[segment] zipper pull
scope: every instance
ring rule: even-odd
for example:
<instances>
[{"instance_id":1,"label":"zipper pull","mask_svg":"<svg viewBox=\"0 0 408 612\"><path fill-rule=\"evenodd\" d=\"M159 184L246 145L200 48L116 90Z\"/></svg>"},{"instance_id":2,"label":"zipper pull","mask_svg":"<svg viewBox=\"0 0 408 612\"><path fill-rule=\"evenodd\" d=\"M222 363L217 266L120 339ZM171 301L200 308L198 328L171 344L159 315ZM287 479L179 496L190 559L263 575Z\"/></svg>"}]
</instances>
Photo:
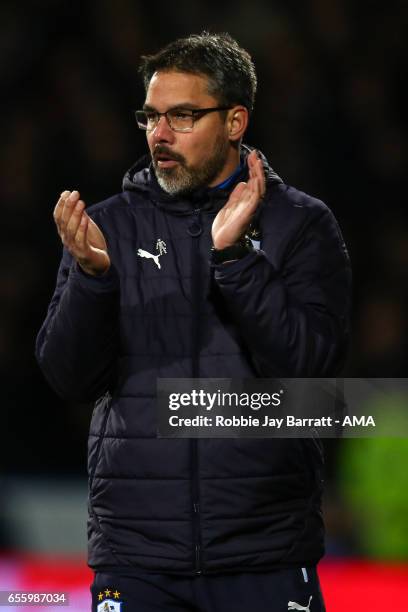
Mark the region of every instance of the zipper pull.
<instances>
[{"instance_id":1,"label":"zipper pull","mask_svg":"<svg viewBox=\"0 0 408 612\"><path fill-rule=\"evenodd\" d=\"M198 569L200 566L200 546L196 544L195 548L196 566L197 568L195 573L198 575L199 575L203 572L199 569Z\"/></svg>"}]
</instances>

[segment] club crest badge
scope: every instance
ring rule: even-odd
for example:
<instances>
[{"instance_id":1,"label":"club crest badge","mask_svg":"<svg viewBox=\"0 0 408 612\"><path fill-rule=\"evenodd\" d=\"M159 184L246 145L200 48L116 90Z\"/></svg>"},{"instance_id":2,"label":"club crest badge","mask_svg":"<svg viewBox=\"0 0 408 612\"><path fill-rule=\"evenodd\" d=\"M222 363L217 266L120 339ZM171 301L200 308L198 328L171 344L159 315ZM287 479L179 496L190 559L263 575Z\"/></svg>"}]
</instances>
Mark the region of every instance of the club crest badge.
<instances>
[{"instance_id":1,"label":"club crest badge","mask_svg":"<svg viewBox=\"0 0 408 612\"><path fill-rule=\"evenodd\" d=\"M115 590L106 588L104 591L99 592L97 597L99 602L97 605L97 612L123 612L123 602L119 601L120 594L117 589Z\"/></svg>"},{"instance_id":2,"label":"club crest badge","mask_svg":"<svg viewBox=\"0 0 408 612\"><path fill-rule=\"evenodd\" d=\"M110 599L108 599L98 604L97 608L97 612L121 612L122 610L122 602L118 602Z\"/></svg>"},{"instance_id":3,"label":"club crest badge","mask_svg":"<svg viewBox=\"0 0 408 612\"><path fill-rule=\"evenodd\" d=\"M156 249L157 253L155 254L149 252L143 249L139 248L137 252L137 255L144 258L152 259L159 269L161 269L161 265L159 259L162 255L167 253L167 248L165 242L159 238L156 243Z\"/></svg>"}]
</instances>

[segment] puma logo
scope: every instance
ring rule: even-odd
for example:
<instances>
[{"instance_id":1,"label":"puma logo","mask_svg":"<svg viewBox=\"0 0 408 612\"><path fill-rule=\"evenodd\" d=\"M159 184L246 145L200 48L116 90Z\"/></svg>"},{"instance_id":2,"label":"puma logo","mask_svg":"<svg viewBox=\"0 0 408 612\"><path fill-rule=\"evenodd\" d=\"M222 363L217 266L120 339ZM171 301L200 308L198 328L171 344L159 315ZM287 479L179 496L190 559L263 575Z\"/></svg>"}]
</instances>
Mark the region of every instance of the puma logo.
<instances>
[{"instance_id":1,"label":"puma logo","mask_svg":"<svg viewBox=\"0 0 408 612\"><path fill-rule=\"evenodd\" d=\"M137 252L137 255L144 258L149 258L153 259L153 260L159 269L161 269L161 266L159 261L160 253L157 255L152 254L144 250L139 248Z\"/></svg>"},{"instance_id":2,"label":"puma logo","mask_svg":"<svg viewBox=\"0 0 408 612\"><path fill-rule=\"evenodd\" d=\"M288 604L288 610L295 610L307 612L310 612L310 605L312 598L312 596L310 596L309 601L307 606L303 606L297 603L298 602L289 601Z\"/></svg>"}]
</instances>

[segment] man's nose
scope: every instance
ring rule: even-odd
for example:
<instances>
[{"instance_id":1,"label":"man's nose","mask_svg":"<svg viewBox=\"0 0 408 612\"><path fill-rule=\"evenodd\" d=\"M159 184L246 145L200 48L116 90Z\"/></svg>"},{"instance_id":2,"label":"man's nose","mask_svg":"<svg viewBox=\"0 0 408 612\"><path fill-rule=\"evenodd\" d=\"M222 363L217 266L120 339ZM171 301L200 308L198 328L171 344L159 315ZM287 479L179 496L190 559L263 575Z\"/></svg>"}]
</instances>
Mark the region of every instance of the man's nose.
<instances>
[{"instance_id":1,"label":"man's nose","mask_svg":"<svg viewBox=\"0 0 408 612\"><path fill-rule=\"evenodd\" d=\"M165 116L161 116L156 126L151 133L151 137L157 142L173 142L174 138L174 131L170 127L166 117Z\"/></svg>"}]
</instances>

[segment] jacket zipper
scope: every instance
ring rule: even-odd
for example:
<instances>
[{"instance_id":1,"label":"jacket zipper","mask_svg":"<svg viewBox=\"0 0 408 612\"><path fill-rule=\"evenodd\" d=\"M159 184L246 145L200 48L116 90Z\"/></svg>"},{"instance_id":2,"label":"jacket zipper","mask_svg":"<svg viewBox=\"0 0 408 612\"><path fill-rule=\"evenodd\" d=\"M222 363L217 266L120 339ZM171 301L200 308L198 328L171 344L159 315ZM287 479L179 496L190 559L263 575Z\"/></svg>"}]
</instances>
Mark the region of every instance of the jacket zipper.
<instances>
[{"instance_id":1,"label":"jacket zipper","mask_svg":"<svg viewBox=\"0 0 408 612\"><path fill-rule=\"evenodd\" d=\"M200 337L199 320L200 298L200 272L199 237L202 233L202 229L200 221L200 209L195 209L193 220L189 228L189 232L192 237L193 241L192 274L192 306L193 310L192 323L192 362L191 367L193 379L199 377L199 345ZM194 552L194 572L198 575L202 574L201 557L200 503L199 480L198 472L199 468L198 445L198 440L193 438L190 440L191 448L192 483L193 536Z\"/></svg>"}]
</instances>

